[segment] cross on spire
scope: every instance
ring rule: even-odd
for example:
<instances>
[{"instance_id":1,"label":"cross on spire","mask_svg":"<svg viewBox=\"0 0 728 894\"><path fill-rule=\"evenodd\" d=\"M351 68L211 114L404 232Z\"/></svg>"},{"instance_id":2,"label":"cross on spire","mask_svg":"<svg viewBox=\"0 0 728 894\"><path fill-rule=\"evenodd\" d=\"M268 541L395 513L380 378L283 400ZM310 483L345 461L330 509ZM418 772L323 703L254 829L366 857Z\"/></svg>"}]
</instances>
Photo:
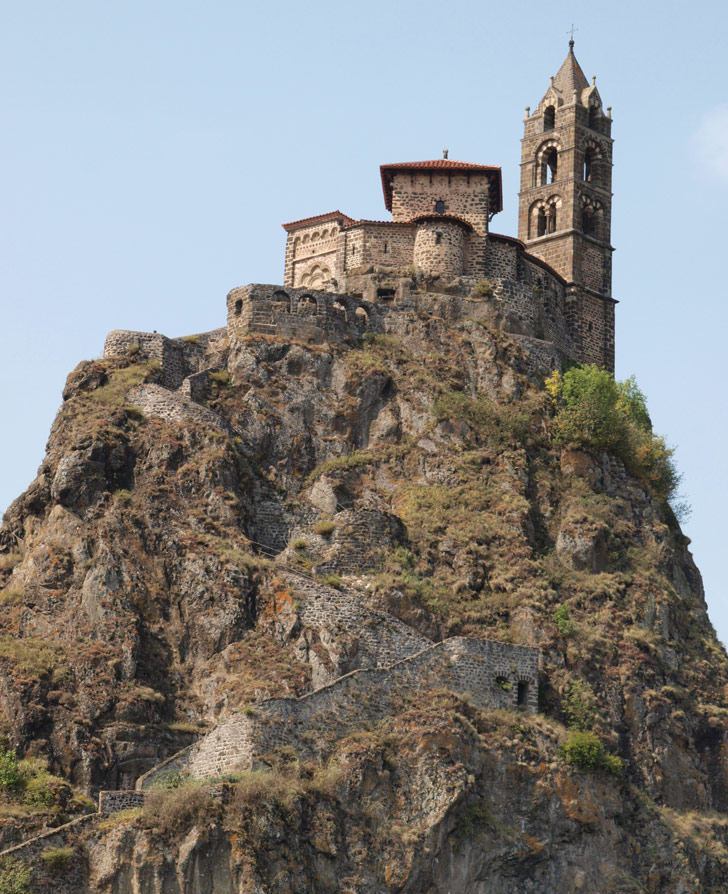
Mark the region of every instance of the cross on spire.
<instances>
[{"instance_id":1,"label":"cross on spire","mask_svg":"<svg viewBox=\"0 0 728 894\"><path fill-rule=\"evenodd\" d=\"M575 28L573 22L570 29L566 33L570 35L570 39L569 44L570 49L573 49L574 45L574 33L580 29Z\"/></svg>"}]
</instances>

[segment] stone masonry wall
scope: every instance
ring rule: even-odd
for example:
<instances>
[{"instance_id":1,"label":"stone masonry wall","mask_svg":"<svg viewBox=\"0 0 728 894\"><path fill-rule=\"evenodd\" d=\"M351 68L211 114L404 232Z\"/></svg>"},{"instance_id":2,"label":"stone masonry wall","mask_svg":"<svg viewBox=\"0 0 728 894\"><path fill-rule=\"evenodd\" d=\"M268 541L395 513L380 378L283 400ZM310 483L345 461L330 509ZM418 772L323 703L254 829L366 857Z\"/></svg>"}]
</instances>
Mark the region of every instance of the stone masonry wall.
<instances>
[{"instance_id":1,"label":"stone masonry wall","mask_svg":"<svg viewBox=\"0 0 728 894\"><path fill-rule=\"evenodd\" d=\"M381 310L377 305L347 295L303 289L283 290L276 286L255 284L234 289L227 295L228 330L231 335L246 335L252 332L279 336L310 343L345 342L356 343L366 330L382 331Z\"/></svg>"},{"instance_id":2,"label":"stone masonry wall","mask_svg":"<svg viewBox=\"0 0 728 894\"><path fill-rule=\"evenodd\" d=\"M464 227L460 224L449 219L423 221L417 224L417 229L414 248L414 264L416 268L430 274L453 278L465 274L464 257L464 249L467 236Z\"/></svg>"},{"instance_id":3,"label":"stone masonry wall","mask_svg":"<svg viewBox=\"0 0 728 894\"><path fill-rule=\"evenodd\" d=\"M520 243L507 237L502 237L492 234L489 238L486 268L486 279L493 284L495 297L501 302L502 328L509 333L551 342L557 351L566 356L576 358L576 348L565 310L565 283L537 259L524 252Z\"/></svg>"},{"instance_id":4,"label":"stone masonry wall","mask_svg":"<svg viewBox=\"0 0 728 894\"><path fill-rule=\"evenodd\" d=\"M346 260L344 270L348 271L363 266L367 267L372 266L404 270L413 265L413 256L415 237L415 229L412 225L387 222L360 222L346 228L340 238L345 242L343 255Z\"/></svg>"},{"instance_id":5,"label":"stone masonry wall","mask_svg":"<svg viewBox=\"0 0 728 894\"><path fill-rule=\"evenodd\" d=\"M436 201L445 201L445 214L463 218L481 235L487 234L489 207L489 180L487 175L471 172L470 174L449 172L415 173L405 170L395 174L392 180L392 218L394 222L405 222L419 216L434 213Z\"/></svg>"},{"instance_id":6,"label":"stone masonry wall","mask_svg":"<svg viewBox=\"0 0 728 894\"><path fill-rule=\"evenodd\" d=\"M329 665L314 668L313 686L318 687L328 684L343 674L359 668L389 666L407 658L433 645L431 641L390 614L367 607L360 592L323 586L301 574L286 572L280 575L283 585L274 594L275 605L261 607L261 614L271 613L276 617L281 635L290 638L290 630L296 625L306 632L317 632L319 640L328 651Z\"/></svg>"},{"instance_id":7,"label":"stone masonry wall","mask_svg":"<svg viewBox=\"0 0 728 894\"><path fill-rule=\"evenodd\" d=\"M161 334L119 330L114 330L107 335L104 347L104 357L134 356L139 354L158 361L161 366L160 383L167 388L174 389L178 388L186 377L200 371L200 364L204 362L205 353L210 343L223 337L227 333L223 328L186 338L171 339Z\"/></svg>"},{"instance_id":8,"label":"stone masonry wall","mask_svg":"<svg viewBox=\"0 0 728 894\"><path fill-rule=\"evenodd\" d=\"M127 396L129 401L140 408L146 413L154 415L171 422L181 422L192 421L213 426L219 430L229 433L229 428L222 418L215 412L196 403L179 392L172 391L162 386L154 384L144 384L131 389Z\"/></svg>"},{"instance_id":9,"label":"stone masonry wall","mask_svg":"<svg viewBox=\"0 0 728 894\"><path fill-rule=\"evenodd\" d=\"M253 767L256 759L275 748L292 746L301 757L325 759L336 741L379 720L393 711L402 697L430 687L444 687L460 694L468 693L475 704L484 709L516 707L518 702L529 712L537 711L538 649L457 637L442 642L390 667L354 671L331 684L298 699L272 699L259 703L247 714L233 715L194 745L174 756L140 779L137 788L147 789L167 773L184 772L196 778L210 778Z\"/></svg>"},{"instance_id":10,"label":"stone masonry wall","mask_svg":"<svg viewBox=\"0 0 728 894\"><path fill-rule=\"evenodd\" d=\"M103 790L99 792L98 803L98 813L104 815L115 813L144 806L145 795L143 792L134 790L127 790L105 791Z\"/></svg>"},{"instance_id":11,"label":"stone masonry wall","mask_svg":"<svg viewBox=\"0 0 728 894\"><path fill-rule=\"evenodd\" d=\"M285 283L291 287L304 287L310 284L305 281L315 273L314 268L318 267L324 274L328 273L331 278L338 281L342 272L337 265L337 252L341 231L341 226L338 220L315 221L309 227L301 227L288 234L287 243L287 264L288 268ZM319 288L322 286L311 283L311 287Z\"/></svg>"}]
</instances>

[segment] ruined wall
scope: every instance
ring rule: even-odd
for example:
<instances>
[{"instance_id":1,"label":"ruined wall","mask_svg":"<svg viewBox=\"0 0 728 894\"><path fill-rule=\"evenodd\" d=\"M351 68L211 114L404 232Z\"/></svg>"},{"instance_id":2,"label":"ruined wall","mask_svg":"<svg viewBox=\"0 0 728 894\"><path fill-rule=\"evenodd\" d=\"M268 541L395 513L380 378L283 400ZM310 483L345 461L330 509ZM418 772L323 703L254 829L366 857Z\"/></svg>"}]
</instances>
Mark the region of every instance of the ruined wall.
<instances>
[{"instance_id":1,"label":"ruined wall","mask_svg":"<svg viewBox=\"0 0 728 894\"><path fill-rule=\"evenodd\" d=\"M254 284L232 290L227 296L228 330L231 335L244 336L250 333L270 334L310 343L338 342L347 341L354 344L366 330L382 331L381 310L375 305L346 295L300 289L283 290L273 285Z\"/></svg>"},{"instance_id":2,"label":"ruined wall","mask_svg":"<svg viewBox=\"0 0 728 894\"><path fill-rule=\"evenodd\" d=\"M333 743L391 713L403 696L435 685L462 694L468 693L475 704L484 709L521 707L531 713L537 711L538 649L459 637L455 637L433 646L391 667L357 670L299 699L270 699L256 705L249 714L233 715L194 745L174 756L139 780L138 787L147 789L167 773L184 771L196 778L216 777L237 770L251 769L256 758L278 747L292 746L301 757L325 759Z\"/></svg>"},{"instance_id":3,"label":"ruined wall","mask_svg":"<svg viewBox=\"0 0 728 894\"><path fill-rule=\"evenodd\" d=\"M160 384L168 388L175 389L181 386L186 377L199 372L207 350L212 343L221 339L226 333L226 329L218 329L210 332L183 338L171 339L161 334L119 330L114 330L107 335L104 347L104 357L145 356L158 361L161 366Z\"/></svg>"}]
</instances>

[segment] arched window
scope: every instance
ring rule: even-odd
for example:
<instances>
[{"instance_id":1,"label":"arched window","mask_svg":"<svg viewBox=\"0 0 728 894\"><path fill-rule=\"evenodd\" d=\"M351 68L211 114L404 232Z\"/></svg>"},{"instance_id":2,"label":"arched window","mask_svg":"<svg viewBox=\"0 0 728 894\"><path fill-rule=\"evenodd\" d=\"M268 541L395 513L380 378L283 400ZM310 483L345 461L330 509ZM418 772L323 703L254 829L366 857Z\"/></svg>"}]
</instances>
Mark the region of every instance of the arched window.
<instances>
[{"instance_id":1,"label":"arched window","mask_svg":"<svg viewBox=\"0 0 728 894\"><path fill-rule=\"evenodd\" d=\"M440 214L444 214L446 209L444 200L437 200L435 203L435 213Z\"/></svg>"},{"instance_id":2,"label":"arched window","mask_svg":"<svg viewBox=\"0 0 728 894\"><path fill-rule=\"evenodd\" d=\"M273 307L274 311L288 313L290 312L290 297L285 291L279 290L274 292L272 296Z\"/></svg>"},{"instance_id":3,"label":"arched window","mask_svg":"<svg viewBox=\"0 0 728 894\"><path fill-rule=\"evenodd\" d=\"M551 183L555 182L557 178L558 153L555 147L551 147L544 153L542 167L542 176L541 180L542 184Z\"/></svg>"},{"instance_id":4,"label":"arched window","mask_svg":"<svg viewBox=\"0 0 728 894\"><path fill-rule=\"evenodd\" d=\"M316 315L318 307L316 299L310 295L305 295L298 299L298 314L309 315Z\"/></svg>"},{"instance_id":5,"label":"arched window","mask_svg":"<svg viewBox=\"0 0 728 894\"><path fill-rule=\"evenodd\" d=\"M593 178L593 172L595 153L594 149L591 147L587 147L584 154L583 180L586 182L591 182Z\"/></svg>"},{"instance_id":6,"label":"arched window","mask_svg":"<svg viewBox=\"0 0 728 894\"><path fill-rule=\"evenodd\" d=\"M517 683L517 706L525 706L528 704L529 684L527 681L522 680Z\"/></svg>"},{"instance_id":7,"label":"arched window","mask_svg":"<svg viewBox=\"0 0 728 894\"><path fill-rule=\"evenodd\" d=\"M440 232L436 232L435 237L435 244L441 244L442 242L442 233Z\"/></svg>"},{"instance_id":8,"label":"arched window","mask_svg":"<svg viewBox=\"0 0 728 894\"><path fill-rule=\"evenodd\" d=\"M332 310L335 315L339 317L346 323L347 317L347 311L345 305L339 300L335 300L332 306Z\"/></svg>"},{"instance_id":9,"label":"arched window","mask_svg":"<svg viewBox=\"0 0 728 894\"><path fill-rule=\"evenodd\" d=\"M552 130L555 125L555 110L554 106L548 106L544 112L544 131Z\"/></svg>"},{"instance_id":10,"label":"arched window","mask_svg":"<svg viewBox=\"0 0 728 894\"><path fill-rule=\"evenodd\" d=\"M595 105L590 105L589 110L589 118L588 125L590 129L595 130L599 130L599 126L601 115L599 107Z\"/></svg>"},{"instance_id":11,"label":"arched window","mask_svg":"<svg viewBox=\"0 0 728 894\"><path fill-rule=\"evenodd\" d=\"M556 231L556 226L557 212L555 204L551 204L548 209L547 222L547 232L552 233Z\"/></svg>"},{"instance_id":12,"label":"arched window","mask_svg":"<svg viewBox=\"0 0 728 894\"><path fill-rule=\"evenodd\" d=\"M355 320L358 328L363 329L367 328L369 323L369 316L367 312L364 307L358 306L355 312Z\"/></svg>"},{"instance_id":13,"label":"arched window","mask_svg":"<svg viewBox=\"0 0 728 894\"><path fill-rule=\"evenodd\" d=\"M538 211L537 220L537 236L540 237L546 234L547 223L545 210L541 207Z\"/></svg>"}]
</instances>

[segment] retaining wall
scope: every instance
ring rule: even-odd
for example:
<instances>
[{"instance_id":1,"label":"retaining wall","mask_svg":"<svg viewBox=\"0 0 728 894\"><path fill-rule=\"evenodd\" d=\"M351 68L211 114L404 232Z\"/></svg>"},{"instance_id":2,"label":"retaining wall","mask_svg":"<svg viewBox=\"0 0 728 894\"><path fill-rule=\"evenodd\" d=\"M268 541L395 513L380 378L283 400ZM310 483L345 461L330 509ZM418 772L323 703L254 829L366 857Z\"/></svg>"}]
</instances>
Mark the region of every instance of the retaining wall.
<instances>
[{"instance_id":1,"label":"retaining wall","mask_svg":"<svg viewBox=\"0 0 728 894\"><path fill-rule=\"evenodd\" d=\"M256 758L278 747L291 746L301 757L325 759L336 741L379 720L396 709L402 698L427 688L442 687L460 694L469 693L477 706L484 709L521 707L531 713L537 711L538 649L457 637L430 647L390 667L356 670L327 686L298 699L272 699L259 703L247 714L237 714L222 722L207 736L142 777L136 785L144 790L171 772L185 772L196 778L209 778L252 768Z\"/></svg>"}]
</instances>

